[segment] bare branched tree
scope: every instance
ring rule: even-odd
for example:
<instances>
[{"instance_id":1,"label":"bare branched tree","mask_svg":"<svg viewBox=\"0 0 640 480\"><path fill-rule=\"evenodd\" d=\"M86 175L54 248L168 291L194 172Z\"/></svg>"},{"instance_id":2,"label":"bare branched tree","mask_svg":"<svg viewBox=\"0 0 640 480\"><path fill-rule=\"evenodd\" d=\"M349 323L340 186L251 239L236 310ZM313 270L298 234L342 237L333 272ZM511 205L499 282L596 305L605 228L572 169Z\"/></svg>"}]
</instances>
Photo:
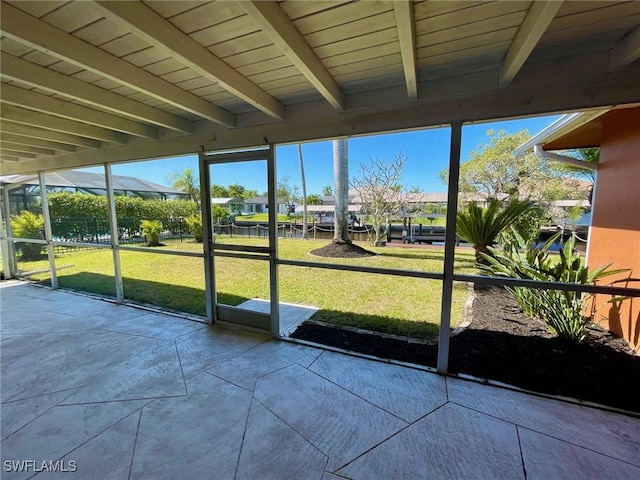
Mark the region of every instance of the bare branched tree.
<instances>
[{"instance_id":1,"label":"bare branched tree","mask_svg":"<svg viewBox=\"0 0 640 480\"><path fill-rule=\"evenodd\" d=\"M287 217L291 217L291 215L295 213L295 204L299 201L300 197L300 191L298 185L291 186L289 182L289 177L285 176L278 182L277 187L278 202L281 202L285 204L287 208Z\"/></svg>"},{"instance_id":2,"label":"bare branched tree","mask_svg":"<svg viewBox=\"0 0 640 480\"><path fill-rule=\"evenodd\" d=\"M308 231L307 216L307 199L306 182L303 157L301 144L300 143L297 145L299 161L301 177L302 189L302 198L301 198L303 205L303 216L302 239L309 239Z\"/></svg>"},{"instance_id":3,"label":"bare branched tree","mask_svg":"<svg viewBox=\"0 0 640 480\"><path fill-rule=\"evenodd\" d=\"M361 214L367 217L372 224L373 234L370 241L373 246L380 246L385 244L385 228L391 220L397 219L406 215L418 205L422 195L414 187L409 194L406 188L401 185L402 174L406 163L407 158L400 153L389 163L379 158L371 158L368 164L360 164L360 176L351 180L351 185L358 195L357 201L361 204Z\"/></svg>"}]
</instances>

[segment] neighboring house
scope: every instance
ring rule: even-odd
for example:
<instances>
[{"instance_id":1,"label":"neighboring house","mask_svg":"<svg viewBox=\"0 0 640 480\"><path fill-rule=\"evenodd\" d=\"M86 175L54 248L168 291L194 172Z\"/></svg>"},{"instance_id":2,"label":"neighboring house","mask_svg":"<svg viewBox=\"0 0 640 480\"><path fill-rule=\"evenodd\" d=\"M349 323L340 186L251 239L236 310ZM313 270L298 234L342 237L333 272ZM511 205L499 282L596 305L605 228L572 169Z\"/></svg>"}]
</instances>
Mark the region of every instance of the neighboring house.
<instances>
[{"instance_id":1,"label":"neighboring house","mask_svg":"<svg viewBox=\"0 0 640 480\"><path fill-rule=\"evenodd\" d=\"M104 174L71 170L55 172L46 172L44 177L48 193L62 192L81 193L93 195L106 195L106 182ZM8 193L11 214L16 214L23 210L27 210L38 206L40 199L40 187L38 174L27 174L25 175L10 175L0 177L0 185L2 189L6 189ZM191 196L184 192L167 186L161 185L134 177L117 175L112 175L114 194L147 199L171 200L176 199L188 200Z\"/></svg>"},{"instance_id":2,"label":"neighboring house","mask_svg":"<svg viewBox=\"0 0 640 480\"><path fill-rule=\"evenodd\" d=\"M587 252L587 264L593 267L613 262L612 269L627 268L629 272L603 279L602 284L609 284L615 280L615 286L640 289L640 107L601 110L565 115L517 149L521 151L533 148L539 155L549 158L555 156L549 151L591 147L600 147L600 158L592 203L592 217ZM636 349L640 349L640 297L609 303L610 296L596 295L594 303L596 321L613 332L623 337Z\"/></svg>"},{"instance_id":3,"label":"neighboring house","mask_svg":"<svg viewBox=\"0 0 640 480\"><path fill-rule=\"evenodd\" d=\"M258 213L268 213L268 196L257 196L248 199L244 201L244 207L242 213L246 215ZM279 214L287 214L287 206L280 198L277 205Z\"/></svg>"},{"instance_id":4,"label":"neighboring house","mask_svg":"<svg viewBox=\"0 0 640 480\"><path fill-rule=\"evenodd\" d=\"M212 205L219 205L227 208L235 215L242 213L244 206L245 201L239 198L214 197L212 197L211 200Z\"/></svg>"},{"instance_id":5,"label":"neighboring house","mask_svg":"<svg viewBox=\"0 0 640 480\"><path fill-rule=\"evenodd\" d=\"M321 223L333 223L335 215L335 204L326 205L322 205L307 205L307 215L312 216L315 221ZM359 215L361 205L350 204L348 207L348 211L350 215ZM296 205L295 209L295 213L301 215L303 214L303 205Z\"/></svg>"}]
</instances>

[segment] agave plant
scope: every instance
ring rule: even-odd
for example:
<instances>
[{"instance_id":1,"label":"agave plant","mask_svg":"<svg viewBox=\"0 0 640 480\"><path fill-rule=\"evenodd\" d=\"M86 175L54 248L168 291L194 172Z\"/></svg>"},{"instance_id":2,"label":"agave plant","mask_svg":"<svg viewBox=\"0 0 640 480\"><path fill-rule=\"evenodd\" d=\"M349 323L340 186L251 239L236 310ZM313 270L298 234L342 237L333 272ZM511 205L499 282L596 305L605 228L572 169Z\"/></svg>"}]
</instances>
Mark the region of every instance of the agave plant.
<instances>
[{"instance_id":1,"label":"agave plant","mask_svg":"<svg viewBox=\"0 0 640 480\"><path fill-rule=\"evenodd\" d=\"M472 245L475 250L476 262L480 264L486 264L485 256L489 252L488 248L496 243L496 238L520 216L530 211L535 206L532 202L513 199L504 204L495 199L490 201L488 207L482 208L474 202L469 202L457 215L456 234Z\"/></svg>"}]
</instances>

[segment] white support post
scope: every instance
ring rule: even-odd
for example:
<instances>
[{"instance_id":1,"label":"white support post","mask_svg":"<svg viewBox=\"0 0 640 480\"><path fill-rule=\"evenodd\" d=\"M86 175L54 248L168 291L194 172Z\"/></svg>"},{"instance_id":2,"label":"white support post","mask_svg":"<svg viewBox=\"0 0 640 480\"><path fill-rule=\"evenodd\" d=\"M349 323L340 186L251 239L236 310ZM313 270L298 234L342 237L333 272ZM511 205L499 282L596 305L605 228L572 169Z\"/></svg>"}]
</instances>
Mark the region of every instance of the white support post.
<instances>
[{"instance_id":1,"label":"white support post","mask_svg":"<svg viewBox=\"0 0 640 480\"><path fill-rule=\"evenodd\" d=\"M55 257L51 225L51 221L49 212L47 194L45 176L44 171L38 172L42 208L42 212L44 220L45 238L47 245L47 251L51 275L51 287L55 289L58 288L58 282L55 261Z\"/></svg>"},{"instance_id":2,"label":"white support post","mask_svg":"<svg viewBox=\"0 0 640 480\"><path fill-rule=\"evenodd\" d=\"M277 181L275 159L275 149L270 145L267 161L268 191L268 211L269 233L269 251L270 295L270 313L271 333L276 338L280 336L279 308L278 275L278 241L277 228L278 224L277 191Z\"/></svg>"},{"instance_id":3,"label":"white support post","mask_svg":"<svg viewBox=\"0 0 640 480\"><path fill-rule=\"evenodd\" d=\"M3 210L7 207L4 201L1 209L0 207L0 247L2 258L2 263L4 278L8 279L12 278L11 267L9 258L10 256L9 242L7 239L7 233L5 229L5 225L3 219L6 218L7 220L7 224L10 223L10 216L4 214Z\"/></svg>"},{"instance_id":4,"label":"white support post","mask_svg":"<svg viewBox=\"0 0 640 480\"><path fill-rule=\"evenodd\" d=\"M13 241L7 240L7 250L6 253L9 266L9 277L5 271L5 278L15 277L17 274L17 262L15 254L15 245ZM5 227L7 239L9 239L13 236L12 234L9 197L8 185L3 188L3 205L6 222ZM4 258L4 251L3 253L3 260Z\"/></svg>"},{"instance_id":5,"label":"white support post","mask_svg":"<svg viewBox=\"0 0 640 480\"><path fill-rule=\"evenodd\" d=\"M447 205L444 264L444 275L442 291L441 318L439 336L437 366L437 373L446 374L448 370L451 313L456 236L456 223L458 196L462 125L461 121L451 122L451 130Z\"/></svg>"},{"instance_id":6,"label":"white support post","mask_svg":"<svg viewBox=\"0 0 640 480\"><path fill-rule=\"evenodd\" d=\"M106 188L108 207L108 213L114 270L114 277L116 296L117 303L124 303L124 293L121 266L119 252L119 242L117 220L111 168L110 164L104 163Z\"/></svg>"},{"instance_id":7,"label":"white support post","mask_svg":"<svg viewBox=\"0 0 640 480\"><path fill-rule=\"evenodd\" d=\"M209 175L209 166L206 160L206 156L203 148L198 152L199 160L199 172L201 195L202 228L203 234L204 264L206 313L207 323L212 324L217 322L216 295L214 273L213 241L211 197L210 196L211 181Z\"/></svg>"}]
</instances>

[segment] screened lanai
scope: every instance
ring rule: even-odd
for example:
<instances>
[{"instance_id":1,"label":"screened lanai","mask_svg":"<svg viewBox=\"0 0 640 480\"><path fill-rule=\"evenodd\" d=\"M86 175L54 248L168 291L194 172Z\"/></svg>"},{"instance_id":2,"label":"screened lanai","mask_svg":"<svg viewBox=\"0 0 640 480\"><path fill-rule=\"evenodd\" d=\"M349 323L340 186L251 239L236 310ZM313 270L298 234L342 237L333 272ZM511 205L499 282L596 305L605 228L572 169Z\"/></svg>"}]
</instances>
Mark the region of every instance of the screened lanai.
<instances>
[{"instance_id":1,"label":"screened lanai","mask_svg":"<svg viewBox=\"0 0 640 480\"><path fill-rule=\"evenodd\" d=\"M45 177L45 183L49 193L64 192L85 193L91 195L106 195L104 174L90 172L69 170L62 172L46 172ZM40 183L37 174L27 174L25 175L10 175L0 177L1 189L7 189L10 203L9 210L10 214L16 214L23 210L28 210L36 205L39 198ZM188 199L189 195L182 191L134 177L116 175L112 178L114 194L147 199Z\"/></svg>"},{"instance_id":2,"label":"screened lanai","mask_svg":"<svg viewBox=\"0 0 640 480\"><path fill-rule=\"evenodd\" d=\"M102 479L107 471L115 478L284 478L366 478L423 475L514 478L563 476L570 464L580 477L637 477L638 422L634 418L452 379L411 367L379 363L284 341L285 316L300 305L281 300L309 277L323 278L316 291L330 294L340 275L353 287L370 278L383 308L410 295L418 300L433 296L437 351L431 371L449 374L453 308L463 309L455 296L469 284L523 286L533 289L588 292L637 299L638 288L489 277L458 268L455 243L461 143L465 128L490 121L602 109L623 109L640 103L640 3L633 1L11 1L0 2L0 174L36 176L43 227L26 237L16 236L11 227L8 192L5 188L1 244L4 277L20 276L24 261L15 251L36 244L45 289L14 280L2 282L3 413L10 421L3 447L3 459L73 460ZM419 129L446 129L449 180L445 241L435 268L324 261L289 255L277 232L277 148L283 145ZM189 155L200 178L203 244L155 248L128 244L116 208L119 168L131 162L170 160ZM100 214L105 242L78 241L71 248L87 256L59 257L55 250L63 241L52 232L47 195L52 176L83 167L98 167L105 204ZM250 242L218 241L209 192L219 169L231 166L240 178L255 164L260 167L269 206L266 233ZM241 269L259 276L260 289L249 298L221 294ZM388 299L385 284L417 282L418 287ZM98 298L79 297L64 290L84 290L90 284ZM174 302L163 312L153 305L160 300ZM135 268L144 269L145 279L135 278ZM188 275L193 284L179 284ZM27 474L5 472L21 479Z\"/></svg>"},{"instance_id":3,"label":"screened lanai","mask_svg":"<svg viewBox=\"0 0 640 480\"><path fill-rule=\"evenodd\" d=\"M123 302L118 252L129 247L119 245L113 198L118 186L110 169L119 163L197 153L203 187L217 161L264 161L267 187L274 208L276 181L273 146L287 143L411 129L451 126L449 212L456 212L456 182L463 125L490 120L603 107L621 108L639 101L638 69L640 12L637 2L450 2L446 1L388 2L230 2L84 2L75 1L37 2L3 1L2 6L2 126L1 166L3 174L38 174L42 193L46 196L47 172L102 164L111 220L115 298ZM304 267L307 263L279 258L274 232L269 243L249 250L214 246L205 234L204 251L189 253L203 259L208 321L216 321L215 291L211 258L237 255L268 261L271 313L248 323L278 334L278 267ZM442 272L409 273L442 282L441 371L446 371L446 348L453 281L467 278L453 272L454 213L447 218L447 251ZM204 233L210 232L207 211L210 201L202 197ZM43 241L51 255L55 241L46 227ZM374 269L367 272L403 276L406 272ZM215 155L222 151L249 149L247 154ZM8 233L5 251L17 240ZM275 218L270 218L270 231L275 232ZM54 267L50 284L57 284ZM332 265L311 268L347 268Z\"/></svg>"}]
</instances>

